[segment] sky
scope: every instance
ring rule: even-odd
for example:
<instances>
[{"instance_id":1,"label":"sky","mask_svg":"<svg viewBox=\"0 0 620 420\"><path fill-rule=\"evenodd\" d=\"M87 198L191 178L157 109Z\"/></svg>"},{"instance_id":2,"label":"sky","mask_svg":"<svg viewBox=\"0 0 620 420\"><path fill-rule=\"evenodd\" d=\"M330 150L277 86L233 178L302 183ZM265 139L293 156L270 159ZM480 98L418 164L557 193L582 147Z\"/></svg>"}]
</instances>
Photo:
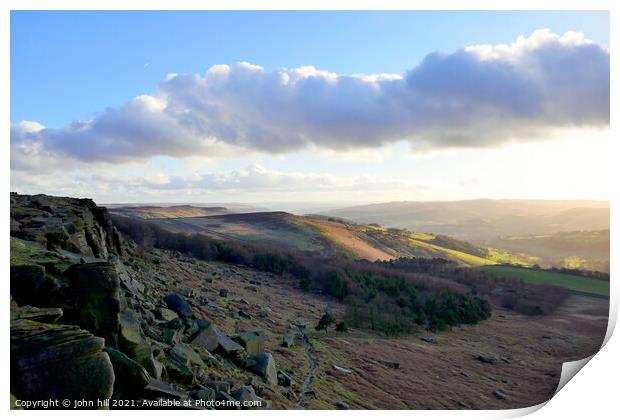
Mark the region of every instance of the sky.
<instances>
[{"instance_id":1,"label":"sky","mask_svg":"<svg viewBox=\"0 0 620 420\"><path fill-rule=\"evenodd\" d=\"M11 15L11 190L23 193L42 193L89 197L101 202L217 202L339 204L411 200L448 200L478 198L609 199L609 14L605 12L268 12L62 12L13 11Z\"/></svg>"}]
</instances>

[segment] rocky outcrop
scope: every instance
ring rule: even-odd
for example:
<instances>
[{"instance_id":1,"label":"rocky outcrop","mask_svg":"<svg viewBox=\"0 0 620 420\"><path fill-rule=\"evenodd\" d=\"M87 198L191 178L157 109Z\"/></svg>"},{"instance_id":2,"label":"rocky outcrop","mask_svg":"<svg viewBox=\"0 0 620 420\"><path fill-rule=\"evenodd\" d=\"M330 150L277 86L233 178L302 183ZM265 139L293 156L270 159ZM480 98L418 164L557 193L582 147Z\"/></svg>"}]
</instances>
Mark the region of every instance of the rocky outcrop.
<instances>
[{"instance_id":1,"label":"rocky outcrop","mask_svg":"<svg viewBox=\"0 0 620 420\"><path fill-rule=\"evenodd\" d=\"M204 290L189 288L173 276L164 278L157 268L169 262L166 255L159 252L147 255L133 243L121 241L105 208L97 206L90 200L43 196L25 196L11 194L11 291L16 301L11 310L11 394L17 399L65 398L74 399L104 399L112 396L118 399L177 399L198 398L237 401L264 398L259 376L271 385L279 385L274 358L266 350L264 333L253 331L230 337L211 320L225 316L225 309L205 297ZM197 265L196 260L179 254L180 258Z\"/></svg>"},{"instance_id":2,"label":"rocky outcrop","mask_svg":"<svg viewBox=\"0 0 620 420\"><path fill-rule=\"evenodd\" d=\"M103 352L104 340L89 333L76 326L46 324L32 319L49 319L49 310L44 310L39 315L33 307L21 312L19 308L12 308L12 316L10 328L10 338L11 394L22 400L64 399L77 400L84 399L94 401L111 397L114 380L114 372L108 355Z\"/></svg>"},{"instance_id":3,"label":"rocky outcrop","mask_svg":"<svg viewBox=\"0 0 620 420\"><path fill-rule=\"evenodd\" d=\"M112 253L122 255L121 238L119 233L112 224L107 210L103 207L99 207L91 199L80 199L65 197L56 197L44 195L22 195L11 192L11 235L24 239L38 242L44 245L49 249L59 249L85 256L106 259Z\"/></svg>"}]
</instances>

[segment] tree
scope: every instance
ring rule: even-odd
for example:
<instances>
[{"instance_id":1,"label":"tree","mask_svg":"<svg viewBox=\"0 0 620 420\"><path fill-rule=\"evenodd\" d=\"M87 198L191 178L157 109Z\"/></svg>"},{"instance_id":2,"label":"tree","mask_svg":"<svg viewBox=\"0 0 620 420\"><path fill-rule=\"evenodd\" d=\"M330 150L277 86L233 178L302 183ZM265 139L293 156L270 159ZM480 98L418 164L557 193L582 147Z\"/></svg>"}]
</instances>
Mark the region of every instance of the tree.
<instances>
[{"instance_id":1,"label":"tree","mask_svg":"<svg viewBox=\"0 0 620 420\"><path fill-rule=\"evenodd\" d=\"M335 318L331 313L327 312L321 317L316 327L317 331L318 330L324 329L327 334L328 328L330 325L335 323L336 319Z\"/></svg>"},{"instance_id":2,"label":"tree","mask_svg":"<svg viewBox=\"0 0 620 420\"><path fill-rule=\"evenodd\" d=\"M348 330L348 326L346 322L346 321L343 320L336 325L336 331L341 332L347 332Z\"/></svg>"}]
</instances>

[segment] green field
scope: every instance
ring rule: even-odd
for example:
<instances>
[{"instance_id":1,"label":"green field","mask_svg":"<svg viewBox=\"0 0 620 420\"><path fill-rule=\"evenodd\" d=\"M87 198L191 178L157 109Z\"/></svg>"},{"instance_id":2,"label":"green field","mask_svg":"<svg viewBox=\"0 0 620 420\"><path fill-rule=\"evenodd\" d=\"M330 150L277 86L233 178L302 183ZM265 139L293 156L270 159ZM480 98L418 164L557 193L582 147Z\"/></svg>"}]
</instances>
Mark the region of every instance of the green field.
<instances>
[{"instance_id":1,"label":"green field","mask_svg":"<svg viewBox=\"0 0 620 420\"><path fill-rule=\"evenodd\" d=\"M583 292L590 293L602 296L609 296L609 282L580 276L526 268L513 267L497 265L482 266L478 268L499 276L513 277L521 279L527 283L538 284L549 284L564 287L577 292Z\"/></svg>"},{"instance_id":2,"label":"green field","mask_svg":"<svg viewBox=\"0 0 620 420\"><path fill-rule=\"evenodd\" d=\"M445 248L438 245L414 239L411 239L410 241L412 245L432 249L453 257L465 263L473 266L477 266L495 264L492 260L480 257L456 250Z\"/></svg>"}]
</instances>

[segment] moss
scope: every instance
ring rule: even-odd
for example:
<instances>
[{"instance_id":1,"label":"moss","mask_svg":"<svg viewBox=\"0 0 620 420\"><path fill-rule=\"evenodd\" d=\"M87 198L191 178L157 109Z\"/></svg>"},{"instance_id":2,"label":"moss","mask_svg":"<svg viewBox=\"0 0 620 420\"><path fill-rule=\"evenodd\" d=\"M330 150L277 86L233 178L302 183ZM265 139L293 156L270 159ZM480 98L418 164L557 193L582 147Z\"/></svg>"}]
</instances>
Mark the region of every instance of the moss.
<instances>
[{"instance_id":1,"label":"moss","mask_svg":"<svg viewBox=\"0 0 620 420\"><path fill-rule=\"evenodd\" d=\"M55 264L62 261L58 255L48 251L37 243L23 240L12 237L10 239L10 266L16 265L33 264L46 265Z\"/></svg>"}]
</instances>

